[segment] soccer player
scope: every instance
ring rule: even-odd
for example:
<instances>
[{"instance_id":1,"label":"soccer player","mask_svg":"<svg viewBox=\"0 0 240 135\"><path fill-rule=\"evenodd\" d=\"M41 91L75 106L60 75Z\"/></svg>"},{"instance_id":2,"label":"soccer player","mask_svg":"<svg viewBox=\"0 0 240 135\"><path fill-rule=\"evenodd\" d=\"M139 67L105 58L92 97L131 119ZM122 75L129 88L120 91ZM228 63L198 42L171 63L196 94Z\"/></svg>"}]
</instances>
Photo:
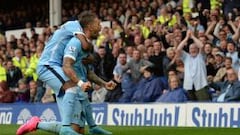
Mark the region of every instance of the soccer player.
<instances>
[{"instance_id":1,"label":"soccer player","mask_svg":"<svg viewBox=\"0 0 240 135\"><path fill-rule=\"evenodd\" d=\"M86 69L81 66L81 60L88 55L87 50L84 51L84 45L80 46L81 42L75 37L71 39L69 48L66 45L73 34L67 29L76 30L75 26L67 27L63 26L61 29L56 31L46 46L44 51L42 55L38 66L38 70L39 78L53 88L57 97L57 102L62 119L62 127L59 127L59 123L48 123L40 122L39 118L34 117L26 124L20 127L16 134L20 135L35 130L36 128L43 129L55 132L60 132L60 134L77 134L70 126L72 123L74 129L78 127L73 125L77 125L81 126L80 122L82 117L73 118L72 113L78 112L78 116L82 112L81 107L85 112L85 118L88 123L90 127L90 133L96 134L111 134L111 133L96 126L95 122L92 117L92 112L90 104L85 94L79 88L80 86L82 90L86 90L90 86L90 82L86 82ZM101 28L100 26L100 22L96 16L88 13L82 16L80 22L86 35L86 37L91 38L97 35ZM107 86L114 86L111 82L108 83L102 80L98 81ZM74 58L74 57L70 55L76 51L78 51L77 53L79 57ZM76 97L81 100L81 105L75 102ZM74 67L81 67L76 69L79 71L74 71L71 64L74 64ZM64 55L64 49L66 53L68 51L67 55ZM71 45L75 45L76 42L78 46L71 46ZM76 104L78 107L73 108ZM94 77L92 81L96 80ZM63 54L64 56L64 62L63 59ZM78 85L78 87L73 87Z\"/></svg>"}]
</instances>

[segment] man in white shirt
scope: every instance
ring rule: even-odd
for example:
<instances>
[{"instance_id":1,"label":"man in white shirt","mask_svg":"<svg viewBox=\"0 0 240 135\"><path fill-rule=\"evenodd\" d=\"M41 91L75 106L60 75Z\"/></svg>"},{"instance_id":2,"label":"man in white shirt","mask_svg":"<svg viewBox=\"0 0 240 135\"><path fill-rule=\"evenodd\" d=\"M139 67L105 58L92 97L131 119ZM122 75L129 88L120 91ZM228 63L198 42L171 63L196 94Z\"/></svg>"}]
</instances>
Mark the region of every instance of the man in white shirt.
<instances>
[{"instance_id":1,"label":"man in white shirt","mask_svg":"<svg viewBox=\"0 0 240 135\"><path fill-rule=\"evenodd\" d=\"M183 88L187 90L188 92L189 100L194 101L206 101L210 100L210 96L206 88L207 84L208 86L207 79L207 74L205 61L202 52L203 46L204 46L200 40L195 37L191 31L187 31L187 34L185 38L179 45L177 48L177 55L179 55L180 56L184 63L184 81ZM185 52L183 49L184 46L187 45L187 40L191 39L195 42L189 45L189 53Z\"/></svg>"}]
</instances>

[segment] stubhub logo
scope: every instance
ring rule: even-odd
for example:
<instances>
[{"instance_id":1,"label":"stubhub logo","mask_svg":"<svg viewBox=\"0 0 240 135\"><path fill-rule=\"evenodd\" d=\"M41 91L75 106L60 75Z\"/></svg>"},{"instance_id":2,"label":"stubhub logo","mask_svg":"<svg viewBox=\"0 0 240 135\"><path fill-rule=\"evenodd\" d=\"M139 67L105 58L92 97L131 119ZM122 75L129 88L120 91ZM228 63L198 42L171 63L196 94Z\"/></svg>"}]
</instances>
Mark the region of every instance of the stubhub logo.
<instances>
[{"instance_id":1,"label":"stubhub logo","mask_svg":"<svg viewBox=\"0 0 240 135\"><path fill-rule=\"evenodd\" d=\"M240 127L240 108L230 108L228 109L220 107L213 112L213 110L203 109L198 107L194 107L192 111L192 122L193 122L195 126L200 127Z\"/></svg>"},{"instance_id":2,"label":"stubhub logo","mask_svg":"<svg viewBox=\"0 0 240 135\"><path fill-rule=\"evenodd\" d=\"M170 106L164 105L154 105L150 106L142 105L132 105L124 106L122 105L118 106L118 105L114 107L113 108L109 107L111 111L111 118L110 125L139 126L180 126L184 125L184 121L185 120L179 119L184 117L185 115L185 111L184 106L182 107L175 105Z\"/></svg>"}]
</instances>

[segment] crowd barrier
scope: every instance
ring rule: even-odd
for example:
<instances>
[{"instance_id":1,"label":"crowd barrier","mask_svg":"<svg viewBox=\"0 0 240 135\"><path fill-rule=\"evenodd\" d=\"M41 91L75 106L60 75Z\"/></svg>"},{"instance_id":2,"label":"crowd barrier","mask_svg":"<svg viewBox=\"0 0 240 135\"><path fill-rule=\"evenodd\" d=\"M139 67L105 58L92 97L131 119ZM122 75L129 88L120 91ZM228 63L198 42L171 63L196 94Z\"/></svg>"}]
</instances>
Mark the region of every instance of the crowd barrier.
<instances>
[{"instance_id":1,"label":"crowd barrier","mask_svg":"<svg viewBox=\"0 0 240 135\"><path fill-rule=\"evenodd\" d=\"M93 108L93 115L98 125L105 125L138 126L158 126L191 127L233 127L237 128L240 127L240 108L239 103L181 103L183 104L175 103L168 103L170 104L163 103L141 104L110 104L105 103L101 104L92 104ZM0 124L20 124L24 123L31 117L36 115L40 117L44 121L60 121L60 118L56 103L45 104L17 103L12 104L0 104Z\"/></svg>"}]
</instances>

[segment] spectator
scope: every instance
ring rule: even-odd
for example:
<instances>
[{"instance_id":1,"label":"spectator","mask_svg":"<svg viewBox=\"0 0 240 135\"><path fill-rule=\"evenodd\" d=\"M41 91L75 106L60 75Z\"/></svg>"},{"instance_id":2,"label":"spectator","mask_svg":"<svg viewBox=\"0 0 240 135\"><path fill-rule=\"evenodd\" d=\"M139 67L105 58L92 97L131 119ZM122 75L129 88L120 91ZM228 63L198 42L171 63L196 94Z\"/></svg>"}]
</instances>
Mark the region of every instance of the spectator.
<instances>
[{"instance_id":1,"label":"spectator","mask_svg":"<svg viewBox=\"0 0 240 135\"><path fill-rule=\"evenodd\" d=\"M202 52L203 46L202 42L195 37L191 31L188 31L186 36L185 38L180 44L177 49L178 56L182 56L181 57L184 63L184 83L183 88L187 90L189 100L194 101L208 101L210 100L210 96L206 87L208 85L207 80L207 73L204 58ZM192 43L189 47L189 54L182 50L184 46L185 46L189 38L193 39L194 43Z\"/></svg>"},{"instance_id":2,"label":"spectator","mask_svg":"<svg viewBox=\"0 0 240 135\"><path fill-rule=\"evenodd\" d=\"M157 41L153 43L154 53L154 55L149 58L149 61L153 63L154 65L154 71L156 76L160 76L162 77L164 76L164 72L166 67L163 67L163 61L166 55L166 53L161 50L163 49L162 42L158 41Z\"/></svg>"},{"instance_id":3,"label":"spectator","mask_svg":"<svg viewBox=\"0 0 240 135\"><path fill-rule=\"evenodd\" d=\"M44 83L40 80L38 78L37 83L37 89L35 102L41 102L41 101L43 97L46 92L46 87Z\"/></svg>"},{"instance_id":4,"label":"spectator","mask_svg":"<svg viewBox=\"0 0 240 135\"><path fill-rule=\"evenodd\" d=\"M11 103L15 102L15 93L9 90L9 86L8 88L7 83L6 81L1 81L0 84L0 103Z\"/></svg>"},{"instance_id":5,"label":"spectator","mask_svg":"<svg viewBox=\"0 0 240 135\"><path fill-rule=\"evenodd\" d=\"M187 101L187 95L185 90L181 87L179 78L175 75L171 76L170 76L168 80L169 85L169 89L168 90L163 92L163 94L155 101L158 102L183 102Z\"/></svg>"},{"instance_id":6,"label":"spectator","mask_svg":"<svg viewBox=\"0 0 240 135\"><path fill-rule=\"evenodd\" d=\"M213 60L215 60L213 55L209 54L207 57L206 62L207 78L208 82L212 82L213 81L213 77L216 75L217 69L216 71L214 64L215 66L215 61Z\"/></svg>"},{"instance_id":7,"label":"spectator","mask_svg":"<svg viewBox=\"0 0 240 135\"><path fill-rule=\"evenodd\" d=\"M12 58L13 64L15 66L19 68L20 68L20 69L22 73L23 74L24 74L27 68L28 62L27 58L24 56L23 55L22 49L18 49L20 48L17 49L14 51L15 57Z\"/></svg>"},{"instance_id":8,"label":"spectator","mask_svg":"<svg viewBox=\"0 0 240 135\"><path fill-rule=\"evenodd\" d=\"M37 101L37 96L36 98L37 90L37 82L36 82L32 80L32 81L29 82L30 96L30 98L29 102L33 102L32 103Z\"/></svg>"},{"instance_id":9,"label":"spectator","mask_svg":"<svg viewBox=\"0 0 240 135\"><path fill-rule=\"evenodd\" d=\"M238 80L236 71L232 68L230 68L226 70L227 80L223 82L216 83L212 86L218 91L219 95L215 98L214 97L213 101L222 102L233 102L240 101L240 82Z\"/></svg>"},{"instance_id":10,"label":"spectator","mask_svg":"<svg viewBox=\"0 0 240 135\"><path fill-rule=\"evenodd\" d=\"M52 89L50 87L46 86L46 91L43 96L41 100L42 103L49 103L56 102L55 94L54 94Z\"/></svg>"},{"instance_id":11,"label":"spectator","mask_svg":"<svg viewBox=\"0 0 240 135\"><path fill-rule=\"evenodd\" d=\"M175 48L171 47L169 47L168 49L167 47L166 54L167 54L165 58L164 56L163 63L164 76L168 76L167 75L168 70L174 66L175 66L176 55L175 54Z\"/></svg>"},{"instance_id":12,"label":"spectator","mask_svg":"<svg viewBox=\"0 0 240 135\"><path fill-rule=\"evenodd\" d=\"M96 47L105 46L110 37L109 36L109 27L104 27L101 31L96 41Z\"/></svg>"},{"instance_id":13,"label":"spectator","mask_svg":"<svg viewBox=\"0 0 240 135\"><path fill-rule=\"evenodd\" d=\"M203 42L204 46L204 53L206 57L207 55L211 54L212 50L212 45L213 44L209 43L204 44ZM200 39L200 38L199 37L199 39Z\"/></svg>"},{"instance_id":14,"label":"spectator","mask_svg":"<svg viewBox=\"0 0 240 135\"><path fill-rule=\"evenodd\" d=\"M191 17L190 21L188 25L188 29L194 32L195 36L199 37L201 34L202 33L206 32L205 31L204 27L200 24L200 22L199 17Z\"/></svg>"},{"instance_id":15,"label":"spectator","mask_svg":"<svg viewBox=\"0 0 240 135\"><path fill-rule=\"evenodd\" d=\"M232 68L232 58L230 57L226 57L224 61L224 67L222 67L219 69L214 77L213 82L218 82L222 81L222 82L226 80L226 73L227 69Z\"/></svg>"},{"instance_id":16,"label":"spectator","mask_svg":"<svg viewBox=\"0 0 240 135\"><path fill-rule=\"evenodd\" d=\"M35 40L33 41L36 42L38 38L38 34L36 32L34 28L31 28L31 38Z\"/></svg>"},{"instance_id":17,"label":"spectator","mask_svg":"<svg viewBox=\"0 0 240 135\"><path fill-rule=\"evenodd\" d=\"M216 53L220 51L221 51L219 47L213 47L212 50L211 54L214 56L216 56ZM221 63L221 62L220 61L220 63Z\"/></svg>"},{"instance_id":18,"label":"spectator","mask_svg":"<svg viewBox=\"0 0 240 135\"><path fill-rule=\"evenodd\" d=\"M128 62L132 59L133 55L134 47L132 46L128 46L124 48L126 49L125 50L127 57L127 62Z\"/></svg>"},{"instance_id":19,"label":"spectator","mask_svg":"<svg viewBox=\"0 0 240 135\"><path fill-rule=\"evenodd\" d=\"M111 80L113 77L112 73L114 66L116 62L115 62L113 57L111 53L108 53L105 49L105 47L101 46L98 49L97 53L95 53L94 58L95 56L94 67L95 73L104 80L107 81Z\"/></svg>"},{"instance_id":20,"label":"spectator","mask_svg":"<svg viewBox=\"0 0 240 135\"><path fill-rule=\"evenodd\" d=\"M224 53L225 55L227 52L227 42L228 41L224 40L220 42L220 51Z\"/></svg>"},{"instance_id":21,"label":"spectator","mask_svg":"<svg viewBox=\"0 0 240 135\"><path fill-rule=\"evenodd\" d=\"M144 59L149 60L150 57L154 55L154 50L153 45L149 45L146 49L146 53L145 51L146 55L145 54Z\"/></svg>"},{"instance_id":22,"label":"spectator","mask_svg":"<svg viewBox=\"0 0 240 135\"><path fill-rule=\"evenodd\" d=\"M153 102L161 95L164 88L164 86L160 78L161 77L156 77L154 74L154 68L149 66L148 66L143 69L143 76L144 78L137 84L136 89L131 99L131 102L141 102L139 103L148 102Z\"/></svg>"},{"instance_id":23,"label":"spectator","mask_svg":"<svg viewBox=\"0 0 240 135\"><path fill-rule=\"evenodd\" d=\"M122 87L121 84L120 84L116 82L114 82L118 85L116 85L115 89L111 90L112 91L107 91L107 93L105 97L105 102L119 102L119 100L121 97L123 93L122 91Z\"/></svg>"},{"instance_id":24,"label":"spectator","mask_svg":"<svg viewBox=\"0 0 240 135\"><path fill-rule=\"evenodd\" d=\"M107 92L106 88L103 87L96 84L94 84L93 89L93 91L91 97L93 103L103 103L105 99Z\"/></svg>"},{"instance_id":25,"label":"spectator","mask_svg":"<svg viewBox=\"0 0 240 135\"><path fill-rule=\"evenodd\" d=\"M127 63L127 57L125 53L124 52L120 52L118 58L118 63L114 68L113 73L114 77L114 81L118 84L117 85L114 90L110 91L108 91L106 97L105 101L108 102L118 102L119 98L121 97L123 92L128 91L125 89L130 89L132 86L129 80L130 78L129 74L127 73L123 73L122 66L125 66Z\"/></svg>"},{"instance_id":26,"label":"spectator","mask_svg":"<svg viewBox=\"0 0 240 135\"><path fill-rule=\"evenodd\" d=\"M145 39L147 39L148 38L151 31L152 31L154 27L153 22L155 21L150 17L145 17L144 20L145 21L143 25L141 27L142 32L144 40Z\"/></svg>"},{"instance_id":27,"label":"spectator","mask_svg":"<svg viewBox=\"0 0 240 135\"><path fill-rule=\"evenodd\" d=\"M133 59L127 63L128 64L122 67L123 68L123 72L125 72L129 70L130 70L131 76L133 82L136 83L143 78L141 78L142 76L142 75L140 71L140 69L144 67L145 66L150 66L154 65L150 62L141 58L141 54L139 50L137 50L137 49L133 51Z\"/></svg>"},{"instance_id":28,"label":"spectator","mask_svg":"<svg viewBox=\"0 0 240 135\"><path fill-rule=\"evenodd\" d=\"M227 57L231 57L232 59L232 67L236 70L234 71L238 71L238 70L240 66L239 63L240 65L239 61L238 52L236 49L236 47L234 43L232 42L228 42L227 45L227 49L228 51L226 55Z\"/></svg>"},{"instance_id":29,"label":"spectator","mask_svg":"<svg viewBox=\"0 0 240 135\"><path fill-rule=\"evenodd\" d=\"M28 84L26 79L20 79L18 82L18 87L14 90L16 93L16 102L29 102L30 100L30 92Z\"/></svg>"},{"instance_id":30,"label":"spectator","mask_svg":"<svg viewBox=\"0 0 240 135\"><path fill-rule=\"evenodd\" d=\"M234 8L239 8L240 6L240 1L238 0L229 0L231 1L227 0L223 0L224 9L223 10L225 16L226 16L230 13L232 13Z\"/></svg>"},{"instance_id":31,"label":"spectator","mask_svg":"<svg viewBox=\"0 0 240 135\"><path fill-rule=\"evenodd\" d=\"M176 16L171 14L171 12L168 12L167 7L163 7L162 9L161 7L160 16L159 15L157 21L161 23L160 24L167 26L170 26L171 27L177 23L177 21Z\"/></svg>"},{"instance_id":32,"label":"spectator","mask_svg":"<svg viewBox=\"0 0 240 135\"><path fill-rule=\"evenodd\" d=\"M31 56L28 68L26 69L25 76L30 77L35 81L37 81L38 76L37 75L36 71L37 65L43 49L39 46L38 45L36 52L37 53L35 53Z\"/></svg>"},{"instance_id":33,"label":"spectator","mask_svg":"<svg viewBox=\"0 0 240 135\"><path fill-rule=\"evenodd\" d=\"M201 33L198 33L197 37L198 37L200 41L204 44L204 52L208 54L209 53L210 53L212 48L212 44L208 42L208 41L207 37L206 37L204 32L199 32ZM205 51L205 45L208 44L210 45L208 47Z\"/></svg>"},{"instance_id":34,"label":"spectator","mask_svg":"<svg viewBox=\"0 0 240 135\"><path fill-rule=\"evenodd\" d=\"M224 66L224 60L225 56L221 51L217 50L216 49L215 58L215 65L214 66L216 70L217 70Z\"/></svg>"},{"instance_id":35,"label":"spectator","mask_svg":"<svg viewBox=\"0 0 240 135\"><path fill-rule=\"evenodd\" d=\"M0 83L2 81L6 81L7 80L6 69L4 64L4 60L2 56L0 56Z\"/></svg>"},{"instance_id":36,"label":"spectator","mask_svg":"<svg viewBox=\"0 0 240 135\"><path fill-rule=\"evenodd\" d=\"M238 38L239 38L240 24L238 25L237 29L233 35L232 36L228 36L226 31L223 29L221 29L219 28L223 26L219 26L224 24L224 22L223 21L219 21L218 23L214 21L210 23L210 25L206 31L206 33L205 33L208 38L214 45L219 46L220 46L220 42L224 40L227 40L229 43L229 41L233 41L237 42ZM214 31L214 35L210 34L211 32L215 27L216 24L216 29L218 29Z\"/></svg>"},{"instance_id":37,"label":"spectator","mask_svg":"<svg viewBox=\"0 0 240 135\"><path fill-rule=\"evenodd\" d=\"M178 75L181 81L182 79L183 81L184 75L184 64L182 60L183 59L177 58L176 58L175 62L176 66L176 70Z\"/></svg>"},{"instance_id":38,"label":"spectator","mask_svg":"<svg viewBox=\"0 0 240 135\"><path fill-rule=\"evenodd\" d=\"M21 70L17 67L14 66L12 60L7 60L6 68L7 70L7 80L8 86L10 89L14 89L17 88L18 81L23 77Z\"/></svg>"}]
</instances>

